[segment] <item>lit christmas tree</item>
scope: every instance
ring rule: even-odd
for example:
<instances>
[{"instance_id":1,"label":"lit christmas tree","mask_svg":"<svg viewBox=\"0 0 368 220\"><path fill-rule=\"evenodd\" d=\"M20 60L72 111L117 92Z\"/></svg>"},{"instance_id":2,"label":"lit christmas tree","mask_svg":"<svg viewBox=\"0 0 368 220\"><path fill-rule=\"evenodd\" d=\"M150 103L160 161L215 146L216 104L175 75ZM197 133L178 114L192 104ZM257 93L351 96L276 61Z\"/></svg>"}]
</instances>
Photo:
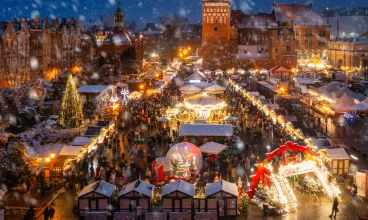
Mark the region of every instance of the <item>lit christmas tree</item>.
<instances>
[{"instance_id":1,"label":"lit christmas tree","mask_svg":"<svg viewBox=\"0 0 368 220\"><path fill-rule=\"evenodd\" d=\"M82 100L78 92L72 76L73 75L69 75L64 95L62 99L62 104L61 113L60 124L64 127L75 127L80 125L83 121L83 105Z\"/></svg>"}]
</instances>

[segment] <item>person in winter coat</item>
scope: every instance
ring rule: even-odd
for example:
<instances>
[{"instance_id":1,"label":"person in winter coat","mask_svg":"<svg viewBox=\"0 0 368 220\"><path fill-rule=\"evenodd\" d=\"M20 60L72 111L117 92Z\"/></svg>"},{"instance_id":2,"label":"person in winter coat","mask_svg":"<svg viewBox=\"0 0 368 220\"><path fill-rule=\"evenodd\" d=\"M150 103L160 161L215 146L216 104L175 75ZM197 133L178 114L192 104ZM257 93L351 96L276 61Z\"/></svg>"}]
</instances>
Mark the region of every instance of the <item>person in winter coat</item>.
<instances>
[{"instance_id":1,"label":"person in winter coat","mask_svg":"<svg viewBox=\"0 0 368 220\"><path fill-rule=\"evenodd\" d=\"M339 201L338 203L338 199L336 196L333 202L332 210L332 214L328 217L332 218L332 217L335 212L334 218L336 218L336 216L338 209Z\"/></svg>"}]
</instances>

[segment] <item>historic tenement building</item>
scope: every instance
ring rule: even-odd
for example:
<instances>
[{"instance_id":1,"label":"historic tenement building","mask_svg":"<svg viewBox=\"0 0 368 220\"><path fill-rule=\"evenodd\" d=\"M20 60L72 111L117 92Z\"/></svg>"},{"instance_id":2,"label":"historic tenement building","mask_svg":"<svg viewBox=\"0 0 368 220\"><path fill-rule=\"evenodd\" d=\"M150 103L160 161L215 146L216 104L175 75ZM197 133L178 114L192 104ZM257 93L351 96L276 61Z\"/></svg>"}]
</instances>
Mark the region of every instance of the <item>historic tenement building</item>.
<instances>
[{"instance_id":1,"label":"historic tenement building","mask_svg":"<svg viewBox=\"0 0 368 220\"><path fill-rule=\"evenodd\" d=\"M120 2L119 1L117 9L114 16L114 26L111 30L101 34L100 32L97 38L97 55L107 58L111 58L116 55L120 56L123 52L130 48L135 48L136 54L136 59L141 69L143 64L144 46L143 35L137 36L132 36L129 32L125 27L125 17L122 10Z\"/></svg>"},{"instance_id":2,"label":"historic tenement building","mask_svg":"<svg viewBox=\"0 0 368 220\"><path fill-rule=\"evenodd\" d=\"M230 45L230 9L231 1L227 0L203 0L202 5L202 42L201 55L203 58L203 67L207 69L214 69L218 67L223 68L227 68L231 66Z\"/></svg>"},{"instance_id":3,"label":"historic tenement building","mask_svg":"<svg viewBox=\"0 0 368 220\"><path fill-rule=\"evenodd\" d=\"M328 57L331 62L333 66L340 67L347 67L352 68L357 67L358 69L361 65L361 58L368 55L368 32L356 38L337 38L330 41L328 45Z\"/></svg>"},{"instance_id":4,"label":"historic tenement building","mask_svg":"<svg viewBox=\"0 0 368 220\"><path fill-rule=\"evenodd\" d=\"M229 67L248 67L271 68L277 65L281 65L290 68L296 67L297 63L297 58L310 58L313 54L318 53L327 58L327 49L329 37L329 31L330 27L313 8L311 4L273 4L273 8L270 14L263 13L257 14L245 14L240 10L233 10L230 17L230 1L220 0L204 0L203 4L202 55L205 68L215 69L218 67L225 69Z\"/></svg>"},{"instance_id":5,"label":"historic tenement building","mask_svg":"<svg viewBox=\"0 0 368 220\"><path fill-rule=\"evenodd\" d=\"M29 21L25 18L18 20L10 21L5 24L0 25L0 38L2 55L0 65L0 73L2 77L2 86L7 87L16 86L28 80L39 78L50 80L56 77L61 70L67 70L73 73L79 73L82 64L81 35L79 24L73 19L68 20L64 18L60 24L56 17L51 23L47 16L42 21L40 17L34 17Z\"/></svg>"}]
</instances>

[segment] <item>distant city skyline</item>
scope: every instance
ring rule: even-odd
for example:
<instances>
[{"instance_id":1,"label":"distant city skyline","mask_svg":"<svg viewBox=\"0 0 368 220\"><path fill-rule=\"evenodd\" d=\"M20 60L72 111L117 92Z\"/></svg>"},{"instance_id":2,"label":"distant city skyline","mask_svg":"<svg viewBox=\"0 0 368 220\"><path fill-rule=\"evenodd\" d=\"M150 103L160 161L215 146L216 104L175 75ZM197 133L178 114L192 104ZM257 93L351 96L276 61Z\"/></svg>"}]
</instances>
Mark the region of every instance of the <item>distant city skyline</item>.
<instances>
[{"instance_id":1,"label":"distant city skyline","mask_svg":"<svg viewBox=\"0 0 368 220\"><path fill-rule=\"evenodd\" d=\"M30 0L2 0L0 7L0 20L9 20L14 18L25 17L31 18L38 15L42 17L47 16L51 18L57 17L60 18L64 17L68 18L73 17L77 19L88 21L98 21L102 13L106 23L108 15L113 13L117 6L118 0L71 0L59 1L51 0L47 1L35 0L30 4ZM179 14L188 17L191 23L199 23L201 19L202 0L123 0L121 1L127 24L134 20L137 22L138 27L142 28L147 23L158 23L158 17L170 14ZM307 3L312 3L316 10L321 11L326 7L333 9L363 7L368 7L368 2L365 0L339 1L337 5L335 0L329 0L321 1L313 0L309 1L301 0L282 0L275 2L280 3L298 4ZM273 0L232 0L232 9L239 9L247 13L260 13L258 12L271 13Z\"/></svg>"}]
</instances>

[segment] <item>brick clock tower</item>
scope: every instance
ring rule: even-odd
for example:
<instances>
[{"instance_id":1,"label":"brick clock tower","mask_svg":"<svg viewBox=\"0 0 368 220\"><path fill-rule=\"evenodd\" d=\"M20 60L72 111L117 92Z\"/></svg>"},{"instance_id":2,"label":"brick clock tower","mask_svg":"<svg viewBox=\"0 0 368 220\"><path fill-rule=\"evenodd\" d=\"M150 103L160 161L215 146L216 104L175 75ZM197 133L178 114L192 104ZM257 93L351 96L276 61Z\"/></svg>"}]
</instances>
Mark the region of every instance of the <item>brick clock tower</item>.
<instances>
[{"instance_id":1,"label":"brick clock tower","mask_svg":"<svg viewBox=\"0 0 368 220\"><path fill-rule=\"evenodd\" d=\"M203 68L215 70L213 69L219 68L225 70L230 67L231 60L230 51L230 10L231 0L203 0L202 5L202 46L201 55L203 59Z\"/></svg>"}]
</instances>

